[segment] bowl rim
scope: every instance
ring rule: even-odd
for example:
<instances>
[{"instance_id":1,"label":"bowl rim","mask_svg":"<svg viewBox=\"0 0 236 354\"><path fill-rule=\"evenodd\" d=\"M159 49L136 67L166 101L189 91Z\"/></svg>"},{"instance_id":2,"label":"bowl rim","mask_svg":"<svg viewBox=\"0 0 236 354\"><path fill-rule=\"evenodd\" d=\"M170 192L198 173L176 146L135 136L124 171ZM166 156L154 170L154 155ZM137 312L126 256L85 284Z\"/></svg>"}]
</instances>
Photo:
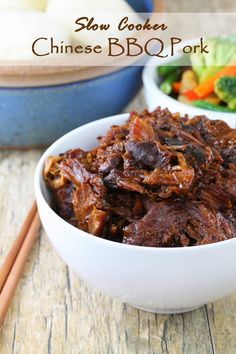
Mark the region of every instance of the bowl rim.
<instances>
[{"instance_id":1,"label":"bowl rim","mask_svg":"<svg viewBox=\"0 0 236 354\"><path fill-rule=\"evenodd\" d=\"M236 115L236 112L224 112L209 110L204 109L192 106L179 101L162 92L156 82L159 76L156 70L157 67L164 65L162 59L158 58L158 59L154 57L148 60L144 67L143 73L142 74L142 78L144 86L156 93L162 98L162 97L170 101L170 105L174 104L182 110L186 109L186 111L191 111L196 115L205 115L212 114L221 115L226 118L224 119L231 118ZM184 45L196 43L197 38L192 38L182 42L182 43L176 46L177 49ZM172 61L181 57L183 55L180 53L178 53L173 56L166 59L165 62L168 63ZM165 49L168 53L170 49L170 46ZM185 114L190 114L189 112Z\"/></svg>"},{"instance_id":2,"label":"bowl rim","mask_svg":"<svg viewBox=\"0 0 236 354\"><path fill-rule=\"evenodd\" d=\"M208 244L194 246L184 247L148 247L144 246L132 245L120 243L102 238L91 234L79 229L74 226L70 224L58 215L51 207L46 200L42 192L41 188L40 183L42 176L42 172L44 164L46 157L51 156L50 151L60 146L64 141L69 141L71 137L89 129L94 129L94 125L98 124L105 122L109 122L108 128L112 125L112 121L114 118L117 119L125 120L129 117L129 113L123 113L121 114L112 116L100 119L83 125L79 127L74 129L61 137L48 147L41 157L37 164L34 175L34 186L37 204L39 200L47 211L50 214L66 227L69 231L73 231L73 235L78 234L76 237L89 238L95 242L102 243L106 246L112 246L119 248L130 250L137 250L140 252L160 253L164 254L175 253L193 253L203 251L213 250L217 250L222 247L227 245L230 246L231 244L236 242L236 238L226 240Z\"/></svg>"}]
</instances>

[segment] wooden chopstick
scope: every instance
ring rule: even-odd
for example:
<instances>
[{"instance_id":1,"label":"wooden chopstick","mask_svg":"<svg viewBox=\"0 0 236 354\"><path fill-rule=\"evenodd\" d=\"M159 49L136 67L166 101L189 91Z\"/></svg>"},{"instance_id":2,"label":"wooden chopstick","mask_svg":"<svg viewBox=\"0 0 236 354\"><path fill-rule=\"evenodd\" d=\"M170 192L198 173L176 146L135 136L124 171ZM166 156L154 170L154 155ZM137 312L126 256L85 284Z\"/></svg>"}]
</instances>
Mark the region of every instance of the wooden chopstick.
<instances>
[{"instance_id":1,"label":"wooden chopstick","mask_svg":"<svg viewBox=\"0 0 236 354\"><path fill-rule=\"evenodd\" d=\"M41 225L39 216L36 208L35 214L33 215L33 219L29 218L29 214L33 213L34 207L32 207L26 219L26 220L31 221L29 224L28 231L27 227L23 228L25 221L21 229L27 230L24 238L22 235L23 241L14 260L4 284L4 285L0 294L0 327L2 324L5 316L9 306L18 282L22 273L25 264L27 260L29 254L34 244L37 237L38 231ZM15 255L17 247L15 241L7 257L11 254ZM9 265L10 261L3 263ZM12 251L13 247L15 250L14 252ZM19 235L22 233L20 232Z\"/></svg>"},{"instance_id":2,"label":"wooden chopstick","mask_svg":"<svg viewBox=\"0 0 236 354\"><path fill-rule=\"evenodd\" d=\"M37 210L36 202L34 201L29 212L22 225L17 237L16 238L0 270L0 294L2 290L2 289L13 265L19 251L23 243L28 231Z\"/></svg>"}]
</instances>

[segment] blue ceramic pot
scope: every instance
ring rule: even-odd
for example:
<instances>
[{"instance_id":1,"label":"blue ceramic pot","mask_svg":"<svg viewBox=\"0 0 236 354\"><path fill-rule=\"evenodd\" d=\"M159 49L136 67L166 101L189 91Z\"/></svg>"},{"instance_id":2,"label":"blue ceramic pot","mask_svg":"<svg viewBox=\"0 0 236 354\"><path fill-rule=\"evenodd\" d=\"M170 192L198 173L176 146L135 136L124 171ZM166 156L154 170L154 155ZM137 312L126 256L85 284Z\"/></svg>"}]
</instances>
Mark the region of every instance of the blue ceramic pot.
<instances>
[{"instance_id":1,"label":"blue ceramic pot","mask_svg":"<svg viewBox=\"0 0 236 354\"><path fill-rule=\"evenodd\" d=\"M88 80L54 86L21 88L0 88L0 120L1 124L0 135L0 147L27 147L47 145L51 143L62 135L75 128L88 122L104 117L117 114L124 108L135 95L141 86L141 77L142 67L138 66L130 66L112 73ZM152 0L130 0L129 3L137 12L151 12L152 8Z\"/></svg>"}]
</instances>

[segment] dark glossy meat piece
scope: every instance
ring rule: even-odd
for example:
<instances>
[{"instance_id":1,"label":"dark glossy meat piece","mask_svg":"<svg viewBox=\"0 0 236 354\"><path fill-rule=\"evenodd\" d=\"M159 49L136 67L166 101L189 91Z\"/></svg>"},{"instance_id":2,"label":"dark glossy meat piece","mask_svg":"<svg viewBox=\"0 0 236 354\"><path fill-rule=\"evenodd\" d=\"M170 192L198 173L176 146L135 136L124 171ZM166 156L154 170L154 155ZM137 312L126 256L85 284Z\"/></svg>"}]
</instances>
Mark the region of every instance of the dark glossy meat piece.
<instances>
[{"instance_id":1,"label":"dark glossy meat piece","mask_svg":"<svg viewBox=\"0 0 236 354\"><path fill-rule=\"evenodd\" d=\"M104 184L104 180L99 175L95 175L90 178L89 182L91 186L93 191L96 193L98 197L102 199L102 198L105 199L107 193L107 189Z\"/></svg>"},{"instance_id":2,"label":"dark glossy meat piece","mask_svg":"<svg viewBox=\"0 0 236 354\"><path fill-rule=\"evenodd\" d=\"M103 137L98 137L98 139L100 143L101 146L108 145L113 145L116 141L120 141L124 140L129 132L129 131L126 126L112 126Z\"/></svg>"},{"instance_id":3,"label":"dark glossy meat piece","mask_svg":"<svg viewBox=\"0 0 236 354\"><path fill-rule=\"evenodd\" d=\"M72 182L74 184L78 186L81 183L89 181L91 177L91 173L87 171L86 167L77 159L66 159L61 162L60 167L62 175Z\"/></svg>"},{"instance_id":4,"label":"dark glossy meat piece","mask_svg":"<svg viewBox=\"0 0 236 354\"><path fill-rule=\"evenodd\" d=\"M105 222L108 216L109 215L105 212L106 206L104 200L99 197L93 190L88 182L83 182L74 190L72 202L75 216L78 222L78 227L85 231L89 232L92 230L94 231L90 233L96 234L97 236L101 236L105 227ZM94 222L94 225L91 224Z\"/></svg>"},{"instance_id":5,"label":"dark glossy meat piece","mask_svg":"<svg viewBox=\"0 0 236 354\"><path fill-rule=\"evenodd\" d=\"M173 192L177 195L185 195L190 191L194 181L195 176L195 172L192 167L187 165L186 161L183 154L177 152L176 157L176 164L168 169L157 168L152 172L148 175L146 177L143 182L144 183L151 186L162 186L162 194L159 195L164 197L164 190L168 198Z\"/></svg>"},{"instance_id":6,"label":"dark glossy meat piece","mask_svg":"<svg viewBox=\"0 0 236 354\"><path fill-rule=\"evenodd\" d=\"M123 219L127 222L129 223L139 218L143 215L143 200L141 195L137 193L124 192L118 191L113 191L113 192L109 194L109 201L110 209L112 212L112 214L118 217Z\"/></svg>"},{"instance_id":7,"label":"dark glossy meat piece","mask_svg":"<svg viewBox=\"0 0 236 354\"><path fill-rule=\"evenodd\" d=\"M235 237L236 233L236 210L234 209L227 209L227 210L222 212L222 214L230 224L232 228L232 232L233 236L231 237Z\"/></svg>"},{"instance_id":8,"label":"dark glossy meat piece","mask_svg":"<svg viewBox=\"0 0 236 354\"><path fill-rule=\"evenodd\" d=\"M88 219L87 226L88 224L88 232L96 236L102 236L103 234L107 219L108 219L108 213L102 210L100 210L95 207L94 207Z\"/></svg>"},{"instance_id":9,"label":"dark glossy meat piece","mask_svg":"<svg viewBox=\"0 0 236 354\"><path fill-rule=\"evenodd\" d=\"M101 164L99 167L99 172L103 174L104 175L108 174L111 170L119 166L122 162L122 154L118 153L116 153L109 157L103 162Z\"/></svg>"},{"instance_id":10,"label":"dark glossy meat piece","mask_svg":"<svg viewBox=\"0 0 236 354\"><path fill-rule=\"evenodd\" d=\"M213 209L217 211L227 209L232 207L231 197L230 194L225 191L218 186L217 186L213 184L212 185L206 186L202 188L200 196L204 204L208 205Z\"/></svg>"},{"instance_id":11,"label":"dark glossy meat piece","mask_svg":"<svg viewBox=\"0 0 236 354\"><path fill-rule=\"evenodd\" d=\"M56 208L59 215L63 218L67 220L71 219L74 215L74 212L72 202L72 195L73 185L69 182L68 182L61 187L57 189L53 190L54 199L56 204Z\"/></svg>"},{"instance_id":12,"label":"dark glossy meat piece","mask_svg":"<svg viewBox=\"0 0 236 354\"><path fill-rule=\"evenodd\" d=\"M225 122L218 120L212 121L214 120L209 120L204 116L199 116L192 119L189 124L193 127L196 127L199 131L202 138L206 143L213 147L217 148L221 154L225 164L232 163L236 164L236 129L231 129Z\"/></svg>"},{"instance_id":13,"label":"dark glossy meat piece","mask_svg":"<svg viewBox=\"0 0 236 354\"><path fill-rule=\"evenodd\" d=\"M232 163L236 165L236 143L235 141L235 146L233 146L227 147L222 149L221 152L223 159L224 160L226 164Z\"/></svg>"},{"instance_id":14,"label":"dark glossy meat piece","mask_svg":"<svg viewBox=\"0 0 236 354\"><path fill-rule=\"evenodd\" d=\"M124 228L124 243L143 246L156 247L164 247L177 246L180 239L182 245L188 245L189 241L185 234L185 229L187 222L187 214L180 204L182 203L177 203L165 201L155 204L146 215L141 219Z\"/></svg>"},{"instance_id":15,"label":"dark glossy meat piece","mask_svg":"<svg viewBox=\"0 0 236 354\"><path fill-rule=\"evenodd\" d=\"M168 165L170 161L171 156L170 152L163 147L162 150L156 143L150 142L141 142L129 141L125 144L125 148L127 152L131 154L132 158L137 162L143 163L142 164L142 165L150 169L154 169L154 168Z\"/></svg>"},{"instance_id":16,"label":"dark glossy meat piece","mask_svg":"<svg viewBox=\"0 0 236 354\"><path fill-rule=\"evenodd\" d=\"M223 169L221 175L221 184L223 189L231 196L232 200L236 201L236 165L232 164L229 164L227 168ZM220 183L219 181L218 184Z\"/></svg>"},{"instance_id":17,"label":"dark glossy meat piece","mask_svg":"<svg viewBox=\"0 0 236 354\"><path fill-rule=\"evenodd\" d=\"M131 141L145 142L153 141L155 136L154 130L153 130L152 126L147 123L146 122L145 120L141 119L138 117L137 116L131 124L130 128L130 132L129 137Z\"/></svg>"},{"instance_id":18,"label":"dark glossy meat piece","mask_svg":"<svg viewBox=\"0 0 236 354\"><path fill-rule=\"evenodd\" d=\"M78 222L78 227L87 232L88 228L87 222L93 210L93 208L97 200L96 196L93 192L91 187L88 183L84 182L80 184L80 186L76 188L73 194L73 198L72 201L75 215Z\"/></svg>"},{"instance_id":19,"label":"dark glossy meat piece","mask_svg":"<svg viewBox=\"0 0 236 354\"><path fill-rule=\"evenodd\" d=\"M80 187L82 182L83 183L89 182L93 189L100 197L104 197L106 193L106 189L104 185L103 180L100 176L92 173L87 170L86 168L79 160L75 159L66 159L60 164L62 174L76 186Z\"/></svg>"},{"instance_id":20,"label":"dark glossy meat piece","mask_svg":"<svg viewBox=\"0 0 236 354\"><path fill-rule=\"evenodd\" d=\"M192 167L199 170L199 172L203 170L207 169L214 159L219 156L214 156L214 153L210 147L204 147L197 145L195 145L187 144L185 149L184 151L184 155L186 159Z\"/></svg>"},{"instance_id":21,"label":"dark glossy meat piece","mask_svg":"<svg viewBox=\"0 0 236 354\"><path fill-rule=\"evenodd\" d=\"M84 151L78 148L77 149L73 149L69 150L63 154L66 159L86 159L87 152Z\"/></svg>"},{"instance_id":22,"label":"dark glossy meat piece","mask_svg":"<svg viewBox=\"0 0 236 354\"><path fill-rule=\"evenodd\" d=\"M124 228L124 243L129 244L153 247L170 247L194 245L200 245L229 239L234 237L235 228L232 222L230 221L220 212L216 213L206 208L203 204L193 203L189 203L171 202L167 201L158 203L152 207L148 213L141 219Z\"/></svg>"},{"instance_id":23,"label":"dark glossy meat piece","mask_svg":"<svg viewBox=\"0 0 236 354\"><path fill-rule=\"evenodd\" d=\"M198 245L211 243L219 241L223 241L231 238L235 236L233 227L232 223L225 218L221 212L216 213L208 208L202 204L193 204L187 206L188 219L188 223L186 227L186 232L189 238L195 241L193 244Z\"/></svg>"},{"instance_id":24,"label":"dark glossy meat piece","mask_svg":"<svg viewBox=\"0 0 236 354\"><path fill-rule=\"evenodd\" d=\"M78 148L47 159L43 175L45 181L52 192L55 204L55 209L61 217L82 230L113 241L136 245L156 247L174 247L198 245L226 240L236 236L236 130L229 127L225 122L209 120L204 116L197 116L190 120L187 116L182 117L177 113L173 114L166 109L157 108L154 112L143 111L142 113L132 112L127 122L120 126L112 126L103 137L99 137L99 144L88 152Z\"/></svg>"},{"instance_id":25,"label":"dark glossy meat piece","mask_svg":"<svg viewBox=\"0 0 236 354\"><path fill-rule=\"evenodd\" d=\"M110 189L119 189L128 190L134 192L138 192L141 194L145 194L146 192L145 188L140 185L140 179L137 175L137 177L126 176L123 172L113 169L109 174L109 175L104 178L105 185Z\"/></svg>"}]
</instances>

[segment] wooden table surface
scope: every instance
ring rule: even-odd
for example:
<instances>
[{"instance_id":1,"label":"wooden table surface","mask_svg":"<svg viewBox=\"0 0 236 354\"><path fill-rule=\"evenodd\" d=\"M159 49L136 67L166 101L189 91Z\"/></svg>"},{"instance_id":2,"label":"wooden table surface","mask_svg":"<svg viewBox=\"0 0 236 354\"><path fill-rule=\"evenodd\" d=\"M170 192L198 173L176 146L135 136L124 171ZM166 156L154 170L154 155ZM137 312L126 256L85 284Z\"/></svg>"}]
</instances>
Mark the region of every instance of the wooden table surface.
<instances>
[{"instance_id":1,"label":"wooden table surface","mask_svg":"<svg viewBox=\"0 0 236 354\"><path fill-rule=\"evenodd\" d=\"M0 354L44 354L48 353L59 354L97 354L118 353L123 354L130 353L203 354L236 354L236 294L223 300L208 305L190 313L175 315L159 315L143 312L112 299L91 288L77 277L62 261L51 246L43 230L29 259L0 333ZM1 264L34 197L33 186L33 175L36 164L42 152L38 150L30 151L10 151L0 152L0 264ZM236 11L236 3L232 0L216 1L210 0L208 6L209 11L221 8L226 11L232 10ZM169 10L189 11L189 0L168 0ZM145 106L142 93L130 104L128 109L140 109ZM203 3L206 9L206 1L196 1L194 6L199 9L196 4Z\"/></svg>"}]
</instances>

